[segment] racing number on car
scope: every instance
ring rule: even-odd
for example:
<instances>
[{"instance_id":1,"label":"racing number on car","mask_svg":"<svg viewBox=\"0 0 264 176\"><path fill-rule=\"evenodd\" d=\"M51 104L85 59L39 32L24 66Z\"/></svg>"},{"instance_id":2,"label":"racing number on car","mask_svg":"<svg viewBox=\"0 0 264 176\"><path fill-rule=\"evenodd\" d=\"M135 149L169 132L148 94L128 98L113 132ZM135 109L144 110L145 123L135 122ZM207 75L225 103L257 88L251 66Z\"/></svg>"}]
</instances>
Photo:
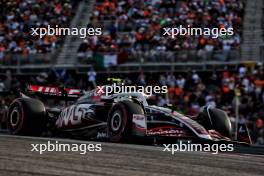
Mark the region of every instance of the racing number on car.
<instances>
[{"instance_id":1,"label":"racing number on car","mask_svg":"<svg viewBox=\"0 0 264 176\"><path fill-rule=\"evenodd\" d=\"M88 104L84 105L73 105L63 110L59 116L58 121L57 119L56 125L59 127L63 127L73 125L77 125L81 123L82 122L82 118L84 118L88 111L89 112L93 110L89 109L90 105L86 105Z\"/></svg>"}]
</instances>

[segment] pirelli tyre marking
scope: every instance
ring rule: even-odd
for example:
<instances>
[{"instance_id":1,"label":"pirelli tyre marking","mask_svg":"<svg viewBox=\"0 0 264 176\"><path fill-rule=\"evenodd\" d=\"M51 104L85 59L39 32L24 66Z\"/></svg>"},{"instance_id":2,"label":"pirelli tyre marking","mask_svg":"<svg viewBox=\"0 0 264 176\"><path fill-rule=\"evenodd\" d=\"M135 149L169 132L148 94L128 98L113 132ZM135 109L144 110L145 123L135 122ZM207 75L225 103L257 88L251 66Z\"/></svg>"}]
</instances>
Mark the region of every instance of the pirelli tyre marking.
<instances>
[{"instance_id":1,"label":"pirelli tyre marking","mask_svg":"<svg viewBox=\"0 0 264 176\"><path fill-rule=\"evenodd\" d=\"M15 107L11 113L10 118L10 123L12 127L16 127L14 126L18 125L19 121L19 111L17 107L16 108Z\"/></svg>"}]
</instances>

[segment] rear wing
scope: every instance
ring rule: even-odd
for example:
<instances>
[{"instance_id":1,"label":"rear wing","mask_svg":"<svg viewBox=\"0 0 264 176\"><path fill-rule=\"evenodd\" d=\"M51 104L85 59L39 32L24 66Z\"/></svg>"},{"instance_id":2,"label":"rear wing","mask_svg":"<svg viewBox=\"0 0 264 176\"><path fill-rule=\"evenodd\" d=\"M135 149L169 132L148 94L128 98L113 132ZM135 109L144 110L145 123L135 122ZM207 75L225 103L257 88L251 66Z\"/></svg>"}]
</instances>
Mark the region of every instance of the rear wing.
<instances>
[{"instance_id":1,"label":"rear wing","mask_svg":"<svg viewBox=\"0 0 264 176\"><path fill-rule=\"evenodd\" d=\"M83 91L79 89L67 88L58 87L44 86L33 85L29 85L27 88L27 92L35 94L46 95L50 96L65 97L74 98L78 98L83 95Z\"/></svg>"}]
</instances>

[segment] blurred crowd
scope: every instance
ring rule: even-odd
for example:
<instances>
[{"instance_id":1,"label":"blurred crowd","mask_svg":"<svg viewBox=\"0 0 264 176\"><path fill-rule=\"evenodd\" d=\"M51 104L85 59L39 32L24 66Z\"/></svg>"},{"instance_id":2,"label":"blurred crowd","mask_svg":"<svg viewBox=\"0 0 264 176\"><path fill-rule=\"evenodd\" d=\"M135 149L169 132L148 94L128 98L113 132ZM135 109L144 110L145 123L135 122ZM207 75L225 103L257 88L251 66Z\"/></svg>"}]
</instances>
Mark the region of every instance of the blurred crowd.
<instances>
[{"instance_id":1,"label":"blurred crowd","mask_svg":"<svg viewBox=\"0 0 264 176\"><path fill-rule=\"evenodd\" d=\"M211 72L199 73L195 71L191 71L183 73L162 73L155 75L142 72L136 75L128 74L119 75L127 85L139 85L146 86L153 85L168 86L168 94L164 95L155 95L148 100L153 104L160 106L164 106L170 104L178 110L185 114L192 115L196 115L202 106L209 105L220 108L226 111L231 118L231 121L235 121L236 116L235 111L236 104L235 97L239 97L239 122L247 124L250 130L251 136L254 143L264 145L264 70L263 65L259 64L251 68L241 65L236 72L227 71L217 72ZM50 69L49 71L40 73L38 76L27 77L27 79L18 78L7 71L5 78L0 81L0 92L13 92L13 95L2 96L0 104L0 114L4 112L4 111L15 96L18 89L24 90L27 84L32 84L71 87L86 90L90 90L96 87L96 85L103 85L107 77L118 76L113 74L98 76L97 72L92 69L88 71L86 75L78 75L74 72L70 72L65 70L60 70Z\"/></svg>"},{"instance_id":2,"label":"blurred crowd","mask_svg":"<svg viewBox=\"0 0 264 176\"><path fill-rule=\"evenodd\" d=\"M118 53L121 57L125 57L124 59L143 62L148 61L175 61L175 58L184 60L197 59L214 59L223 60L234 59L235 55L230 54L239 47L241 42L241 35L243 11L244 7L243 1L237 0L187 0L183 1L171 0L130 0L126 1L122 0L97 0L88 26L96 26L100 24L103 26L105 31L103 36L94 36L86 38L79 47L78 56L81 58L87 58L92 57L92 52L111 53ZM162 36L162 28L167 27L178 27L181 25L186 27L188 26L198 28L234 28L234 36L221 36L217 38L213 38L210 36L190 36L186 35L182 36L178 35L172 40L170 36Z\"/></svg>"},{"instance_id":3,"label":"blurred crowd","mask_svg":"<svg viewBox=\"0 0 264 176\"><path fill-rule=\"evenodd\" d=\"M62 39L55 36L46 36L40 39L39 36L35 36L31 35L31 28L46 27L48 25L53 26L68 27L70 20L73 15L73 7L75 7L79 0L12 0L1 0L0 4L0 63L5 62L10 63L11 56L7 53L17 54L24 57L20 57L28 60L27 56L30 54L43 53L47 53L51 52L56 48L62 43Z\"/></svg>"},{"instance_id":4,"label":"blurred crowd","mask_svg":"<svg viewBox=\"0 0 264 176\"><path fill-rule=\"evenodd\" d=\"M82 60L86 61L93 57L93 52L118 54L118 60L125 61L147 62L150 61L167 61L171 62L175 61L202 60L233 60L239 58L239 50L237 49L240 45L241 39L242 21L244 6L244 1L236 0L160 0L96 0L95 6L91 15L90 21L87 27L101 27L105 30L103 36L91 36L84 39L78 50L78 57ZM40 39L38 36L32 36L30 28L43 27L51 26L68 27L71 20L74 14L74 9L80 0L4 0L0 2L1 13L0 22L0 62L6 62L10 64L12 59L17 60L15 53L19 55L20 60L30 61L29 54L44 53L50 53L63 44L63 38L55 36L46 36ZM172 39L168 36L162 36L162 28L167 27L179 27L180 25L198 28L234 28L234 35L230 36L221 36L217 38L212 38L212 36L199 36L179 35Z\"/></svg>"}]
</instances>

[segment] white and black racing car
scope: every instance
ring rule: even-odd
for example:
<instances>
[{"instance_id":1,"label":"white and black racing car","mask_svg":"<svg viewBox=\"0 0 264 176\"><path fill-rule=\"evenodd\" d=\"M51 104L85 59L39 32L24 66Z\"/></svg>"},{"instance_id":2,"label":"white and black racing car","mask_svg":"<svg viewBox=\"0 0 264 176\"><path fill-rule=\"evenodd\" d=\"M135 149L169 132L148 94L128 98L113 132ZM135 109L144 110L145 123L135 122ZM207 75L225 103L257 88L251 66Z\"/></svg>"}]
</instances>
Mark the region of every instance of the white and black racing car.
<instances>
[{"instance_id":1,"label":"white and black racing car","mask_svg":"<svg viewBox=\"0 0 264 176\"><path fill-rule=\"evenodd\" d=\"M98 89L83 93L79 90L73 89L30 85L27 93L21 93L21 97L15 99L9 107L6 120L8 132L15 135L45 135L43 134L79 137L93 139L104 139L113 142L120 142L132 137L135 139L139 138L148 139L168 139L172 140L181 139L214 141L225 141L230 142L234 141L232 136L232 126L229 118L225 112L219 109L210 107L203 107L198 115L194 117L190 117L177 112L169 108L160 107L148 104L147 98L141 93L127 93L113 94L106 96L97 94ZM32 93L46 96L65 97L67 99L76 97L76 99L72 104L66 103L64 107L58 106L50 107L40 100L32 97ZM237 132L237 142L250 143L250 137L246 126L239 123Z\"/></svg>"}]
</instances>

